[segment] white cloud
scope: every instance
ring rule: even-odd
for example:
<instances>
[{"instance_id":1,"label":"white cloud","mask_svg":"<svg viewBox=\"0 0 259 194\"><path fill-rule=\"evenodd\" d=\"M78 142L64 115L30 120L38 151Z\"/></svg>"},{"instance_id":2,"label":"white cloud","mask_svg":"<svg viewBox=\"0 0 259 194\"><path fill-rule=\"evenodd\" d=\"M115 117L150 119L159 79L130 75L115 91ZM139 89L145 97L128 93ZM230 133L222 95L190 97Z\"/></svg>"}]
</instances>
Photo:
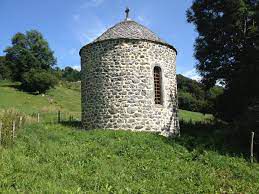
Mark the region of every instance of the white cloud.
<instances>
[{"instance_id":1,"label":"white cloud","mask_svg":"<svg viewBox=\"0 0 259 194\"><path fill-rule=\"evenodd\" d=\"M185 72L181 73L182 75L189 78L193 80L195 80L199 82L201 81L202 77L199 75L198 74L196 70L197 69L192 69L190 70L189 70ZM225 87L224 81L222 80L217 80L215 85L223 87Z\"/></svg>"},{"instance_id":2,"label":"white cloud","mask_svg":"<svg viewBox=\"0 0 259 194\"><path fill-rule=\"evenodd\" d=\"M75 65L70 67L72 68L79 71L81 70L81 66L79 65Z\"/></svg>"},{"instance_id":3,"label":"white cloud","mask_svg":"<svg viewBox=\"0 0 259 194\"><path fill-rule=\"evenodd\" d=\"M87 0L79 7L82 8L97 7L98 7L105 1L103 0Z\"/></svg>"},{"instance_id":4,"label":"white cloud","mask_svg":"<svg viewBox=\"0 0 259 194\"><path fill-rule=\"evenodd\" d=\"M199 75L198 74L196 70L197 69L193 69L189 70L180 74L184 75L183 76L190 78L194 80L199 81L201 80L201 76Z\"/></svg>"}]
</instances>

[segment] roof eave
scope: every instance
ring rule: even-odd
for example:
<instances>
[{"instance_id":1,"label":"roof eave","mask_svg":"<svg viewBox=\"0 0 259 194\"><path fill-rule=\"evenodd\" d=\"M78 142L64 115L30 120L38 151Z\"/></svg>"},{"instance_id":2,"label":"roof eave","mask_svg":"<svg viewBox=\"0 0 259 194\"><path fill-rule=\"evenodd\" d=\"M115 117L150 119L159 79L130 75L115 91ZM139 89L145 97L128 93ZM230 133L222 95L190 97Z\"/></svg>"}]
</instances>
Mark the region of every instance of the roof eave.
<instances>
[{"instance_id":1,"label":"roof eave","mask_svg":"<svg viewBox=\"0 0 259 194\"><path fill-rule=\"evenodd\" d=\"M142 39L122 38L117 38L115 39L109 39L97 41L93 41L93 42L87 44L80 49L79 54L81 57L81 50L85 48L86 47L99 43L112 40L133 40L146 41L155 43L163 45L169 47L169 48L174 50L176 53L177 56L177 51L175 47L165 42L161 42L152 40Z\"/></svg>"}]
</instances>

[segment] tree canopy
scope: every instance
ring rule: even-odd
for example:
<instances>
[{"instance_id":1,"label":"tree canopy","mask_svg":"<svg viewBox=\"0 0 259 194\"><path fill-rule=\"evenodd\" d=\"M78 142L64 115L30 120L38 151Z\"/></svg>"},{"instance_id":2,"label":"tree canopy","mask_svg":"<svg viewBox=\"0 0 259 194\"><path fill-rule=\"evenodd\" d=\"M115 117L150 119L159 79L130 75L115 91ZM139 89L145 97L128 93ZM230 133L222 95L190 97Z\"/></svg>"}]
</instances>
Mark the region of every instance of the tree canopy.
<instances>
[{"instance_id":1,"label":"tree canopy","mask_svg":"<svg viewBox=\"0 0 259 194\"><path fill-rule=\"evenodd\" d=\"M191 8L187 10L187 20L195 25L199 35L196 40L195 47L195 56L198 61L197 68L203 78L203 82L208 88L214 85L218 81L225 85L225 93L220 96L217 110L218 116L222 117L227 120L235 120L246 111L254 102L258 100L259 84L259 70L258 66L259 62L259 31L258 27L259 19L259 7L258 0L194 0Z\"/></svg>"},{"instance_id":2,"label":"tree canopy","mask_svg":"<svg viewBox=\"0 0 259 194\"><path fill-rule=\"evenodd\" d=\"M23 89L29 92L34 92L43 93L47 91L48 89L52 88L56 85L58 81L56 76L54 74L47 70L41 69L31 69L30 71L23 74L22 85L21 85Z\"/></svg>"},{"instance_id":3,"label":"tree canopy","mask_svg":"<svg viewBox=\"0 0 259 194\"><path fill-rule=\"evenodd\" d=\"M56 64L56 58L54 57L54 53L50 48L48 42L44 39L42 34L36 30L32 30L25 33L26 34L18 32L14 35L11 40L12 45L5 49L6 56L0 60L0 73L5 80L6 79L11 78L12 80L21 82L21 88L26 91L33 92L37 92L41 93L44 92L55 85L58 82L52 70L54 65ZM1 72L6 72L2 74Z\"/></svg>"},{"instance_id":4,"label":"tree canopy","mask_svg":"<svg viewBox=\"0 0 259 194\"><path fill-rule=\"evenodd\" d=\"M223 93L223 88L218 86L215 86L208 90L205 88L204 84L200 83L196 81L186 77L178 73L177 77L178 99L179 104L179 108L182 109L196 112L209 113L215 113L216 98Z\"/></svg>"},{"instance_id":5,"label":"tree canopy","mask_svg":"<svg viewBox=\"0 0 259 194\"><path fill-rule=\"evenodd\" d=\"M44 39L42 34L36 30L32 30L25 33L26 34L20 33L16 33L12 38L12 46L8 47L4 52L6 53L6 62L8 66L12 69L12 78L16 81L22 81L23 74L30 71L32 69L40 69L49 70L56 64L56 60L54 56L54 52L49 48L48 42Z\"/></svg>"},{"instance_id":6,"label":"tree canopy","mask_svg":"<svg viewBox=\"0 0 259 194\"><path fill-rule=\"evenodd\" d=\"M61 71L63 72L62 79L63 79L70 82L73 82L81 80L81 75L80 71L79 71L68 66L63 70Z\"/></svg>"},{"instance_id":7,"label":"tree canopy","mask_svg":"<svg viewBox=\"0 0 259 194\"><path fill-rule=\"evenodd\" d=\"M3 79L9 79L11 75L11 71L9 67L6 65L6 61L5 56L0 56L0 80Z\"/></svg>"}]
</instances>

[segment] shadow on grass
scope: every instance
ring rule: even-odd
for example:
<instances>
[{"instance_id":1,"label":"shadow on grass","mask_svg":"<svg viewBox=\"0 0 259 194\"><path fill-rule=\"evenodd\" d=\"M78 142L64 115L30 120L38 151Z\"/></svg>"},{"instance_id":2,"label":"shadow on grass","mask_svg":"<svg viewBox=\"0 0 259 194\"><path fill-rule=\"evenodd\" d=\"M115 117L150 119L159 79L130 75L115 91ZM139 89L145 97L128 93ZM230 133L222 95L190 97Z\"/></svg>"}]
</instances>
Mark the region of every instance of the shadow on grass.
<instances>
[{"instance_id":1,"label":"shadow on grass","mask_svg":"<svg viewBox=\"0 0 259 194\"><path fill-rule=\"evenodd\" d=\"M19 91L29 94L34 95L40 95L40 93L38 92L30 92L23 89L25 88L22 88L21 83L16 82L14 83L5 83L1 84L0 88L1 87L12 88Z\"/></svg>"},{"instance_id":2,"label":"shadow on grass","mask_svg":"<svg viewBox=\"0 0 259 194\"><path fill-rule=\"evenodd\" d=\"M200 122L192 122L180 121L181 136L174 139L170 139L164 140L168 143L172 145L175 143L182 145L190 151L197 150L208 150L215 151L223 155L238 156L242 156L248 159L250 155L250 132L241 132L236 128L229 124L217 121L207 122L208 123ZM259 148L257 148L255 155L259 157Z\"/></svg>"},{"instance_id":3,"label":"shadow on grass","mask_svg":"<svg viewBox=\"0 0 259 194\"><path fill-rule=\"evenodd\" d=\"M60 124L64 126L71 127L82 130L83 128L81 121L61 121Z\"/></svg>"},{"instance_id":4,"label":"shadow on grass","mask_svg":"<svg viewBox=\"0 0 259 194\"><path fill-rule=\"evenodd\" d=\"M192 122L180 121L181 132L181 136L172 139L168 138L162 138L165 142L173 146L175 143L179 144L183 146L190 151L194 151L194 150L202 152L206 150L215 151L223 155L243 157L249 160L250 152L250 137L248 131L247 133L241 132L236 128L229 124L217 121L205 122ZM69 127L73 127L82 131L83 127L81 121L63 121L59 124ZM255 156L258 160L259 152L259 146L255 144Z\"/></svg>"},{"instance_id":5,"label":"shadow on grass","mask_svg":"<svg viewBox=\"0 0 259 194\"><path fill-rule=\"evenodd\" d=\"M13 88L17 90L21 90L20 84L18 83L11 83L7 82L9 83L2 83L1 86L2 87L6 88L5 87Z\"/></svg>"}]
</instances>

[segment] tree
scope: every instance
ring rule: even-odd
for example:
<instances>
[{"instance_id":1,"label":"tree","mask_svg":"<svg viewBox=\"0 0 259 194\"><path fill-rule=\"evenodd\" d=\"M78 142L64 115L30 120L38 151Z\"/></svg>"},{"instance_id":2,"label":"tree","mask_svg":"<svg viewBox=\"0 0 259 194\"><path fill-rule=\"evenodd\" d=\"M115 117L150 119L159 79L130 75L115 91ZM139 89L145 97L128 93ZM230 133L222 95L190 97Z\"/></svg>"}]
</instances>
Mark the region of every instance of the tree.
<instances>
[{"instance_id":1,"label":"tree","mask_svg":"<svg viewBox=\"0 0 259 194\"><path fill-rule=\"evenodd\" d=\"M215 108L216 98L220 95L221 95L223 90L222 87L216 86L215 86L208 90L207 91L203 84L179 74L177 76L178 99L179 103L179 107L182 109L199 112L206 113L215 113Z\"/></svg>"},{"instance_id":2,"label":"tree","mask_svg":"<svg viewBox=\"0 0 259 194\"><path fill-rule=\"evenodd\" d=\"M196 81L189 78L182 76L184 75L179 74L178 76L177 74L177 80L178 88L182 90L182 91L189 92L196 98L202 100L200 99L204 99L205 93L205 91L202 84Z\"/></svg>"},{"instance_id":3,"label":"tree","mask_svg":"<svg viewBox=\"0 0 259 194\"><path fill-rule=\"evenodd\" d=\"M68 66L69 67L65 67L65 69L63 71L62 79L67 80L65 81L73 82L81 80L81 76L80 71L79 71Z\"/></svg>"},{"instance_id":4,"label":"tree","mask_svg":"<svg viewBox=\"0 0 259 194\"><path fill-rule=\"evenodd\" d=\"M26 34L20 33L15 34L12 39L12 46L8 47L5 51L6 55L6 62L8 66L12 69L12 78L16 81L22 81L23 75L24 73L28 72L32 69L39 69L48 70L52 68L56 64L56 60L54 56L54 52L50 49L47 41L43 37L41 33L35 30L32 30L25 33Z\"/></svg>"},{"instance_id":5,"label":"tree","mask_svg":"<svg viewBox=\"0 0 259 194\"><path fill-rule=\"evenodd\" d=\"M57 83L58 81L56 77L53 73L48 70L38 69L31 69L30 71L23 74L22 84L21 86L25 91L32 92L44 93L45 92L49 89L54 87Z\"/></svg>"},{"instance_id":6,"label":"tree","mask_svg":"<svg viewBox=\"0 0 259 194\"><path fill-rule=\"evenodd\" d=\"M0 80L3 79L10 79L11 74L11 70L9 68L6 63L5 57L4 56L0 56Z\"/></svg>"},{"instance_id":7,"label":"tree","mask_svg":"<svg viewBox=\"0 0 259 194\"><path fill-rule=\"evenodd\" d=\"M259 5L257 0L194 0L193 5L187 11L187 20L195 25L199 34L195 44L195 56L198 61L197 68L203 78L202 81L208 88L212 87L218 81L224 84L225 88L224 92L219 99L217 110L217 115L226 120L232 121L240 119L240 115L244 114L252 103L258 99L259 85L259 70L258 66L259 62L259 30L258 26L259 20Z\"/></svg>"}]
</instances>

